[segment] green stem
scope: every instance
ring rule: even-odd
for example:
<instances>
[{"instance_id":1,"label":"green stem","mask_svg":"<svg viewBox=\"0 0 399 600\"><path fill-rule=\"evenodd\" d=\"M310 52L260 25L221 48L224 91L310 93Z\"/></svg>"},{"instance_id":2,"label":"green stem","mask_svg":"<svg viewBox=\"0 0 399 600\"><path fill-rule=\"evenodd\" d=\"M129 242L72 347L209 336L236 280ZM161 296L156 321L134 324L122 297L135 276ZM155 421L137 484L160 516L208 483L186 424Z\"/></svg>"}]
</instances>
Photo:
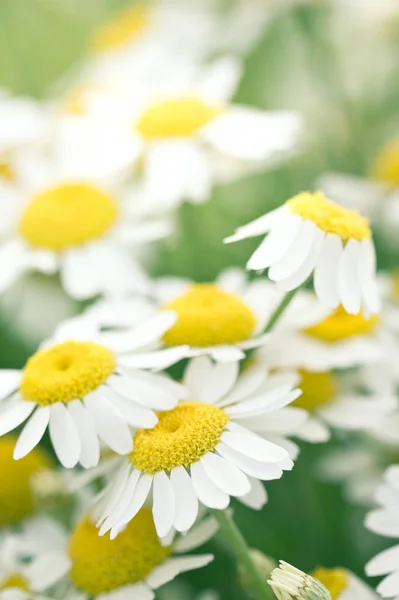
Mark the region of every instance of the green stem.
<instances>
[{"instance_id":1,"label":"green stem","mask_svg":"<svg viewBox=\"0 0 399 600\"><path fill-rule=\"evenodd\" d=\"M269 320L264 329L264 333L270 332L279 319L282 314L288 306L296 294L299 288L297 288L291 291L290 291L285 294L280 303L276 308L271 315Z\"/></svg>"},{"instance_id":2,"label":"green stem","mask_svg":"<svg viewBox=\"0 0 399 600\"><path fill-rule=\"evenodd\" d=\"M220 510L211 510L214 516L218 522L221 532L225 538L240 564L245 568L248 577L251 582L251 588L256 592L258 600L275 600L274 594L264 578L262 576L251 557L250 550L244 538L228 512Z\"/></svg>"}]
</instances>

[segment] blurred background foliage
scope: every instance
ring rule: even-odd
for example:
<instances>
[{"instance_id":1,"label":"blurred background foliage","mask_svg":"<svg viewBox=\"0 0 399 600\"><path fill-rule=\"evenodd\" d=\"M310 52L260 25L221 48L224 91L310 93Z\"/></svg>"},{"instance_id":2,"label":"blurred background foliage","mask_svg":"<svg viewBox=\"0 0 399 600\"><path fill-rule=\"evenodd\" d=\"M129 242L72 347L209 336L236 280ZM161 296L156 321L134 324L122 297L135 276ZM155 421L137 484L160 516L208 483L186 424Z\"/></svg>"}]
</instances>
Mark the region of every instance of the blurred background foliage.
<instances>
[{"instance_id":1,"label":"blurred background foliage","mask_svg":"<svg viewBox=\"0 0 399 600\"><path fill-rule=\"evenodd\" d=\"M220 241L238 226L282 203L289 197L305 189L314 188L317 177L327 171L338 171L366 176L376 152L398 127L399 87L399 23L376 35L384 37L384 48L382 52L374 46L375 39L358 37L343 22L341 32L332 20L333 2L296 3L285 10L279 10L266 26L262 39L245 60L244 75L236 96L237 101L269 109L296 108L304 113L306 121L302 151L284 165L218 188L208 203L198 207L184 205L178 216L179 222L176 236L162 246L153 274L177 274L201 281L212 280L223 267L234 265L243 266L256 240L225 246ZM239 524L246 533L250 544L277 558L283 558L306 571L318 565L331 566L343 565L363 576L363 565L384 543L363 528L364 510L344 501L340 487L318 481L315 469L321 454L328 453L335 440L328 444L314 447L303 445L301 456L292 472L279 481L268 484L269 503L260 515L234 503L234 510ZM7 87L16 93L45 98L54 94L54 85L68 73L87 49L90 36L95 27L126 2L119 0L0 0L0 87ZM234 600L243 597L236 584L233 563L223 549L211 544L219 559L205 571L191 574L187 580L197 589L216 588L224 599ZM3 321L0 325L0 367L21 367L32 348ZM380 268L399 266L398 255L387 249L376 231ZM341 434L340 443L350 448L355 437ZM386 56L393 64L387 69ZM356 57L360 54L361 61L357 67Z\"/></svg>"}]
</instances>

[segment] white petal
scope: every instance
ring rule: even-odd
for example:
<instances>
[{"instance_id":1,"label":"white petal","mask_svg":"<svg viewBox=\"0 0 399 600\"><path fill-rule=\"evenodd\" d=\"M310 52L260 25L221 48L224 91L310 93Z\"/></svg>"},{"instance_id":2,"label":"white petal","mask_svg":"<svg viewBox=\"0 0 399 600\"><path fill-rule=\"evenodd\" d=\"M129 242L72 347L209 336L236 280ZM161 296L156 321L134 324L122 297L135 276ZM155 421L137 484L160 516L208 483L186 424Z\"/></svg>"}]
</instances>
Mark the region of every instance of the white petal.
<instances>
[{"instance_id":1,"label":"white petal","mask_svg":"<svg viewBox=\"0 0 399 600\"><path fill-rule=\"evenodd\" d=\"M292 244L303 220L297 215L289 214L271 231L252 255L247 264L247 269L252 270L261 270L270 266L281 258Z\"/></svg>"},{"instance_id":2,"label":"white petal","mask_svg":"<svg viewBox=\"0 0 399 600\"><path fill-rule=\"evenodd\" d=\"M52 552L44 554L33 560L26 568L25 573L32 590L40 592L57 583L65 576L71 567L71 563L68 557L63 553Z\"/></svg>"},{"instance_id":3,"label":"white petal","mask_svg":"<svg viewBox=\"0 0 399 600\"><path fill-rule=\"evenodd\" d=\"M154 377L152 381L147 381L139 378L135 378L133 373L133 377L128 377L116 375L112 375L108 378L107 383L113 391L127 398L131 399L137 403L145 407L153 408L157 410L169 410L175 407L177 403L177 399L168 391L161 387L156 385L156 378Z\"/></svg>"},{"instance_id":4,"label":"white petal","mask_svg":"<svg viewBox=\"0 0 399 600\"><path fill-rule=\"evenodd\" d=\"M266 370L264 368L252 367L243 372L240 376L234 388L224 400L224 405L229 405L234 404L247 397L251 396L261 385L265 381L267 374Z\"/></svg>"},{"instance_id":5,"label":"white petal","mask_svg":"<svg viewBox=\"0 0 399 600\"><path fill-rule=\"evenodd\" d=\"M62 465L66 468L73 468L78 462L81 450L81 444L79 434L74 422L67 409L63 404L59 402L51 406L51 411L49 429L50 438L56 454Z\"/></svg>"},{"instance_id":6,"label":"white petal","mask_svg":"<svg viewBox=\"0 0 399 600\"><path fill-rule=\"evenodd\" d=\"M250 490L250 484L248 479L245 474L241 472L238 468L228 461L213 453L208 453L201 458L200 461L208 476L222 491L231 496L245 496Z\"/></svg>"},{"instance_id":7,"label":"white petal","mask_svg":"<svg viewBox=\"0 0 399 600\"><path fill-rule=\"evenodd\" d=\"M119 342L118 349L119 352L131 352L145 347L158 341L167 330L170 329L177 319L177 314L175 311L167 310L159 312L147 319L141 324L123 333L117 334Z\"/></svg>"},{"instance_id":8,"label":"white petal","mask_svg":"<svg viewBox=\"0 0 399 600\"><path fill-rule=\"evenodd\" d=\"M234 417L241 417L254 412L252 411L260 412L264 412L276 409L281 407L281 402L287 403L292 400L285 400L290 397L288 395L292 387L290 383L276 387L276 388L268 392L244 401L237 403L233 406L225 409L228 414Z\"/></svg>"},{"instance_id":9,"label":"white petal","mask_svg":"<svg viewBox=\"0 0 399 600\"><path fill-rule=\"evenodd\" d=\"M213 360L217 362L226 363L232 362L239 361L245 358L245 353L238 346L223 344L222 344L209 348L209 353Z\"/></svg>"},{"instance_id":10,"label":"white petal","mask_svg":"<svg viewBox=\"0 0 399 600\"><path fill-rule=\"evenodd\" d=\"M191 479L189 475L184 467L177 467L171 471L170 480L173 488L175 503L175 515L174 526L177 531L184 532L189 530L196 520L198 513L198 500L193 487Z\"/></svg>"},{"instance_id":11,"label":"white petal","mask_svg":"<svg viewBox=\"0 0 399 600\"><path fill-rule=\"evenodd\" d=\"M118 359L119 364L127 368L138 369L150 369L163 370L187 357L189 350L189 346L186 345L149 352L141 352L136 354L121 356Z\"/></svg>"},{"instance_id":12,"label":"white petal","mask_svg":"<svg viewBox=\"0 0 399 600\"><path fill-rule=\"evenodd\" d=\"M74 422L79 433L81 444L81 452L79 460L80 464L85 468L89 468L94 467L98 464L100 456L100 446L95 426L91 417L87 409L80 400L76 400L68 404L68 411Z\"/></svg>"},{"instance_id":13,"label":"white petal","mask_svg":"<svg viewBox=\"0 0 399 600\"><path fill-rule=\"evenodd\" d=\"M188 552L199 547L211 539L218 529L218 525L217 520L213 517L207 517L197 524L185 535L178 538L174 545L174 551L178 553Z\"/></svg>"},{"instance_id":14,"label":"white petal","mask_svg":"<svg viewBox=\"0 0 399 600\"><path fill-rule=\"evenodd\" d=\"M307 420L299 427L295 433L297 437L311 443L319 443L328 441L330 437L330 432L327 426L316 416L309 416Z\"/></svg>"},{"instance_id":15,"label":"white petal","mask_svg":"<svg viewBox=\"0 0 399 600\"><path fill-rule=\"evenodd\" d=\"M119 412L125 421L130 425L137 428L151 428L155 426L158 421L156 414L149 408L146 408L127 398L120 396L114 392L112 399L111 397L112 404Z\"/></svg>"},{"instance_id":16,"label":"white petal","mask_svg":"<svg viewBox=\"0 0 399 600\"><path fill-rule=\"evenodd\" d=\"M223 240L225 243L229 243L241 240L250 237L255 237L267 233L276 226L284 215L286 216L288 211L285 205L277 208L247 224L238 228L235 234Z\"/></svg>"},{"instance_id":17,"label":"white petal","mask_svg":"<svg viewBox=\"0 0 399 600\"><path fill-rule=\"evenodd\" d=\"M384 575L388 573L393 572L398 569L399 561L399 545L396 545L380 553L367 563L366 568L366 572L369 577Z\"/></svg>"},{"instance_id":18,"label":"white petal","mask_svg":"<svg viewBox=\"0 0 399 600\"><path fill-rule=\"evenodd\" d=\"M196 556L191 556L175 558L171 558L164 563L155 568L147 578L147 582L151 588L156 589L171 581L181 573L195 569L208 565L213 559L213 555Z\"/></svg>"},{"instance_id":19,"label":"white petal","mask_svg":"<svg viewBox=\"0 0 399 600\"><path fill-rule=\"evenodd\" d=\"M358 264L358 273L363 301L372 313L378 312L380 309L380 300L377 287L375 270L376 268L375 249L372 240L366 240L361 241L360 258Z\"/></svg>"},{"instance_id":20,"label":"white petal","mask_svg":"<svg viewBox=\"0 0 399 600\"><path fill-rule=\"evenodd\" d=\"M377 509L370 512L367 516L365 522L367 528L374 532L387 537L399 537L399 510L392 508L387 509Z\"/></svg>"},{"instance_id":21,"label":"white petal","mask_svg":"<svg viewBox=\"0 0 399 600\"><path fill-rule=\"evenodd\" d=\"M212 370L212 362L208 356L200 356L190 360L184 372L184 384L188 389L191 397L199 399L205 397L203 392L206 381Z\"/></svg>"},{"instance_id":22,"label":"white petal","mask_svg":"<svg viewBox=\"0 0 399 600\"><path fill-rule=\"evenodd\" d=\"M239 498L239 501L244 504L255 510L259 510L266 504L267 500L267 495L266 490L264 486L261 482L256 479L251 478L251 489L248 494L243 497Z\"/></svg>"},{"instance_id":23,"label":"white petal","mask_svg":"<svg viewBox=\"0 0 399 600\"><path fill-rule=\"evenodd\" d=\"M36 410L32 416L28 421L20 434L14 450L13 456L15 460L22 458L28 454L33 448L35 448L42 438L50 420L50 406L42 406Z\"/></svg>"},{"instance_id":24,"label":"white petal","mask_svg":"<svg viewBox=\"0 0 399 600\"><path fill-rule=\"evenodd\" d=\"M131 466L129 462L125 462L118 472L106 491L106 494L99 519L97 525L98 526L110 515L116 506L124 492L131 470Z\"/></svg>"},{"instance_id":25,"label":"white petal","mask_svg":"<svg viewBox=\"0 0 399 600\"><path fill-rule=\"evenodd\" d=\"M399 570L384 579L377 587L377 591L382 597L386 598L390 598L399 594Z\"/></svg>"},{"instance_id":26,"label":"white petal","mask_svg":"<svg viewBox=\"0 0 399 600\"><path fill-rule=\"evenodd\" d=\"M231 448L222 442L218 444L216 451L224 458L229 461L246 474L251 477L255 477L262 480L268 480L279 479L282 475L282 469L277 465L273 463L267 463L254 459L250 458Z\"/></svg>"},{"instance_id":27,"label":"white petal","mask_svg":"<svg viewBox=\"0 0 399 600\"><path fill-rule=\"evenodd\" d=\"M113 539L126 524L131 521L141 508L146 500L150 492L153 480L153 476L144 473L141 477L135 489L129 504L125 511L118 521L111 530L111 539Z\"/></svg>"},{"instance_id":28,"label":"white petal","mask_svg":"<svg viewBox=\"0 0 399 600\"><path fill-rule=\"evenodd\" d=\"M360 256L360 243L356 240L350 239L346 244L341 255L338 272L338 290L341 303L347 312L351 314L358 314L361 306L361 296L360 285L358 279L358 263Z\"/></svg>"},{"instance_id":29,"label":"white petal","mask_svg":"<svg viewBox=\"0 0 399 600\"><path fill-rule=\"evenodd\" d=\"M229 504L230 499L228 495L221 491L208 477L201 463L197 461L197 463L192 464L190 469L193 486L200 501L206 506L210 508L221 509L225 509Z\"/></svg>"},{"instance_id":30,"label":"white petal","mask_svg":"<svg viewBox=\"0 0 399 600\"><path fill-rule=\"evenodd\" d=\"M203 402L210 404L216 403L219 399L229 392L234 385L238 375L239 367L238 362L230 362L228 363L216 363L213 367L204 383L203 389L201 397Z\"/></svg>"},{"instance_id":31,"label":"white petal","mask_svg":"<svg viewBox=\"0 0 399 600\"><path fill-rule=\"evenodd\" d=\"M120 588L117 588L111 591L105 592L96 596L96 600L154 600L155 595L151 588L144 583L138 582L140 583L126 585ZM83 600L80 596L78 600Z\"/></svg>"},{"instance_id":32,"label":"white petal","mask_svg":"<svg viewBox=\"0 0 399 600\"><path fill-rule=\"evenodd\" d=\"M312 245L317 228L313 222L308 220L303 220L300 226L294 241L282 257L271 266L268 273L268 277L273 281L279 281L287 278L293 275L300 268L309 252Z\"/></svg>"},{"instance_id":33,"label":"white petal","mask_svg":"<svg viewBox=\"0 0 399 600\"><path fill-rule=\"evenodd\" d=\"M2 369L0 372L0 399L6 398L8 396L18 388L22 376L22 372L20 370L8 369Z\"/></svg>"},{"instance_id":34,"label":"white petal","mask_svg":"<svg viewBox=\"0 0 399 600\"><path fill-rule=\"evenodd\" d=\"M124 485L121 490L119 484L117 488L120 493L117 499L113 498L113 506L109 509L109 513L106 519L103 519L106 513L104 512L100 520L103 522L99 531L99 535L102 536L118 523L126 512L129 505L132 500L133 496L141 475L141 472L137 470L132 470L126 479L125 477L126 473L120 474L121 480L121 485L124 481Z\"/></svg>"},{"instance_id":35,"label":"white petal","mask_svg":"<svg viewBox=\"0 0 399 600\"><path fill-rule=\"evenodd\" d=\"M227 431L222 434L221 439L226 445L251 458L267 462L278 462L287 458L288 453L284 449L277 445L267 441L254 434L248 433L240 433L229 431Z\"/></svg>"},{"instance_id":36,"label":"white petal","mask_svg":"<svg viewBox=\"0 0 399 600\"><path fill-rule=\"evenodd\" d=\"M340 237L334 234L328 233L325 238L323 244L320 258L316 265L314 277L314 286L316 294L322 303L334 310L339 305L338 284L338 268L342 251L342 242Z\"/></svg>"},{"instance_id":37,"label":"white petal","mask_svg":"<svg viewBox=\"0 0 399 600\"><path fill-rule=\"evenodd\" d=\"M23 400L18 396L11 399L0 406L0 436L11 431L17 427L24 421L25 421L36 407L36 403Z\"/></svg>"},{"instance_id":38,"label":"white petal","mask_svg":"<svg viewBox=\"0 0 399 600\"><path fill-rule=\"evenodd\" d=\"M100 266L93 260L89 246L82 246L68 249L63 256L63 262L61 272L61 278L62 284L68 295L75 299L80 300L86 299L94 296L100 292L100 283L99 270Z\"/></svg>"},{"instance_id":39,"label":"white petal","mask_svg":"<svg viewBox=\"0 0 399 600\"><path fill-rule=\"evenodd\" d=\"M302 285L311 275L316 265L319 258L324 238L324 232L317 228L314 236L313 243L304 261L297 271L289 277L278 282L278 288L282 289L285 291L290 291Z\"/></svg>"},{"instance_id":40,"label":"white petal","mask_svg":"<svg viewBox=\"0 0 399 600\"><path fill-rule=\"evenodd\" d=\"M89 395L85 398L84 402L92 418L98 434L103 441L113 450L119 454L127 454L132 451L133 445L133 440L128 425L122 419L105 397L94 393Z\"/></svg>"},{"instance_id":41,"label":"white petal","mask_svg":"<svg viewBox=\"0 0 399 600\"><path fill-rule=\"evenodd\" d=\"M160 538L167 536L172 528L175 516L175 506L173 488L169 478L163 470L154 476L153 487L153 514L154 522L157 533Z\"/></svg>"}]
</instances>

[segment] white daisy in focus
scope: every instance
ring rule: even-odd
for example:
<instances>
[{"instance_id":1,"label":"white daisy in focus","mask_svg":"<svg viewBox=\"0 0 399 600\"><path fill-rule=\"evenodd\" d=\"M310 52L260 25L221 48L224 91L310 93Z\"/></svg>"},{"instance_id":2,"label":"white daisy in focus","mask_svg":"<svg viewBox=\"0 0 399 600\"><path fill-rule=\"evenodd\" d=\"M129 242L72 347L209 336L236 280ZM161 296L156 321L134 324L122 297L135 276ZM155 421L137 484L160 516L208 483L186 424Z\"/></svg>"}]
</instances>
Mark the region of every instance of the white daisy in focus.
<instances>
[{"instance_id":1,"label":"white daisy in focus","mask_svg":"<svg viewBox=\"0 0 399 600\"><path fill-rule=\"evenodd\" d=\"M111 154L115 165L120 151L121 166L126 166L126 146L134 141L131 159L139 165L137 184L132 200L140 194L140 205L152 211L167 211L175 208L183 202L201 203L208 199L214 182L227 178L232 179L250 170L262 168L284 158L294 150L300 134L301 120L297 114L289 111L266 112L256 108L232 104L231 99L237 87L240 69L235 60L226 58L199 69L189 64L167 72L167 79L154 86L153 81L140 89L123 86L104 98L94 96L85 126L90 127L96 140L104 140L93 148L93 156ZM110 146L106 140L110 134L115 141L119 134L119 142Z\"/></svg>"},{"instance_id":2,"label":"white daisy in focus","mask_svg":"<svg viewBox=\"0 0 399 600\"><path fill-rule=\"evenodd\" d=\"M284 561L280 561L280 565L272 573L271 580L268 582L271 586L278 600L378 600L377 594L368 586L350 571L344 568L340 568L328 569L320 567L316 569L309 575L292 566Z\"/></svg>"},{"instance_id":3,"label":"white daisy in focus","mask_svg":"<svg viewBox=\"0 0 399 600\"><path fill-rule=\"evenodd\" d=\"M67 538L66 533L57 522L46 517L37 517L26 522L18 532L5 534L0 537L0 600L29 600L33 598L40 598L39 594L56 583L66 570L67 562L64 556Z\"/></svg>"},{"instance_id":4,"label":"white daisy in focus","mask_svg":"<svg viewBox=\"0 0 399 600\"><path fill-rule=\"evenodd\" d=\"M382 484L377 488L375 498L380 507L368 513L365 523L367 528L377 534L390 538L399 538L399 465L393 465L387 469L384 475ZM384 578L377 587L377 591L382 598L395 598L399 597L399 569L398 565L399 557L399 545L396 545L380 553L367 563L366 568L367 575L371 577L378 576L384 576Z\"/></svg>"},{"instance_id":5,"label":"white daisy in focus","mask_svg":"<svg viewBox=\"0 0 399 600\"><path fill-rule=\"evenodd\" d=\"M301 286L313 273L315 292L321 302L331 309L337 308L341 304L348 313L357 314L362 309L368 315L379 311L379 300L375 276L375 252L370 228L367 220L354 211L350 211L325 198L321 192L312 193L304 192L287 201L284 205L248 224L239 228L236 233L224 241L232 242L264 234L268 234L249 260L246 267L251 270L262 270L268 268L268 278L276 282L279 288L287 293Z\"/></svg>"},{"instance_id":6,"label":"white daisy in focus","mask_svg":"<svg viewBox=\"0 0 399 600\"><path fill-rule=\"evenodd\" d=\"M0 406L0 435L10 432L27 420L15 446L14 458L19 459L30 453L41 440L47 428L57 457L64 467L71 468L79 462L85 469L97 465L100 457L99 438L116 453L126 454L132 451L132 438L130 427L151 428L157 423L158 419L155 411L172 409L186 394L182 387L164 375L139 370L142 366L164 368L185 356L186 348L175 348L160 354L157 350L151 356L151 350L157 340L173 323L176 317L173 313L164 311L123 334L99 333L93 323L82 318L76 318L59 327L54 338L47 343L29 359L21 371L0 370L1 401Z\"/></svg>"},{"instance_id":7,"label":"white daisy in focus","mask_svg":"<svg viewBox=\"0 0 399 600\"><path fill-rule=\"evenodd\" d=\"M66 292L75 299L86 299L105 292L117 294L128 291L144 290L148 282L137 257L138 248L147 243L165 236L170 232L170 225L164 220L151 219L135 214L133 218L125 203L120 200L119 194L102 180L92 178L85 170L92 171L88 164L80 164L77 156L70 152L69 159L65 156L55 163L49 163L33 156L27 157L22 166L18 187L14 186L12 196L6 194L2 199L4 205L12 201L13 219L3 236L0 252L0 292L6 291L22 274L32 270L48 274L60 272L61 282ZM68 162L72 156L75 166Z\"/></svg>"},{"instance_id":8,"label":"white daisy in focus","mask_svg":"<svg viewBox=\"0 0 399 600\"><path fill-rule=\"evenodd\" d=\"M64 577L68 577L77 592L82 593L82 599L121 600L153 600L157 589L172 580L180 574L205 566L211 562L213 558L211 554L199 555L186 555L186 553L200 546L213 536L217 528L214 518L207 518L198 522L188 534L183 537L160 541L156 532L151 511L146 507L142 507L126 527L115 540L99 536L96 528L89 518L85 518L78 523L73 530L68 541L68 548L64 555Z\"/></svg>"},{"instance_id":9,"label":"white daisy in focus","mask_svg":"<svg viewBox=\"0 0 399 600\"><path fill-rule=\"evenodd\" d=\"M264 370L251 368L238 378L238 362L213 364L208 357L199 357L191 360L185 372L184 381L188 389L190 401L180 402L172 411L158 413L159 423L151 430L140 429L135 433L133 450L128 459L120 459L122 465L100 498L96 513L101 515L98 522L101 536L111 530L111 538L115 538L142 506L151 490L155 528L162 539L174 529L181 532L188 531L195 521L200 502L206 507L223 510L228 506L232 495L253 509L260 509L266 501L266 493L261 481L280 478L285 470L294 466L289 453L296 454L296 446L284 438L306 419L306 412L286 406L300 395L300 390L295 389L297 377L292 374L267 376Z\"/></svg>"},{"instance_id":10,"label":"white daisy in focus","mask_svg":"<svg viewBox=\"0 0 399 600\"><path fill-rule=\"evenodd\" d=\"M172 310L177 314L177 319L170 329L166 331L162 339L164 346L171 348L182 345L188 345L188 356L209 355L216 361L227 362L244 359L246 350L258 347L265 342L265 337L262 333L271 311L270 299L272 295L269 282L260 280L249 282L244 271L238 268L228 268L221 272L214 283L197 283L177 277L162 277L153 281L149 293L153 297L155 306L164 310ZM88 316L97 320L101 327L128 327L135 323L137 318L137 298L133 296L123 299L102 299L87 311Z\"/></svg>"}]
</instances>

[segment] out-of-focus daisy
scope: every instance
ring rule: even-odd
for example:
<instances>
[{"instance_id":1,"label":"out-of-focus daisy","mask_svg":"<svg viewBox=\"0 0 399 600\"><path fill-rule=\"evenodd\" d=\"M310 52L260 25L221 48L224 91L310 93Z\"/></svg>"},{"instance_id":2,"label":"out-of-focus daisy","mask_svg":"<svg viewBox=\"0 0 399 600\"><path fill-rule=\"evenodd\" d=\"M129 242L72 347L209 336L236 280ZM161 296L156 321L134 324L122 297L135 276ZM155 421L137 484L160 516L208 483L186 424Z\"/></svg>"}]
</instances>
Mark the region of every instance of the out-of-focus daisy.
<instances>
[{"instance_id":1,"label":"out-of-focus daisy","mask_svg":"<svg viewBox=\"0 0 399 600\"><path fill-rule=\"evenodd\" d=\"M356 212L344 208L325 198L321 192L312 193L304 192L287 201L283 206L238 229L236 233L224 241L231 242L268 233L264 240L250 258L246 268L253 270L262 270L268 268L268 277L277 283L280 288L286 292L299 288L314 272L314 283L315 291L320 301L333 310L340 304L351 314L358 314L362 308L368 315L379 311L379 301L375 277L375 254L370 227L367 220Z\"/></svg>"},{"instance_id":2,"label":"out-of-focus daisy","mask_svg":"<svg viewBox=\"0 0 399 600\"><path fill-rule=\"evenodd\" d=\"M292 566L284 561L280 561L280 566L273 571L271 579L269 582L278 600L377 600L378 596L374 592L374 591L350 571L344 568L326 569L320 567L316 569L309 575Z\"/></svg>"},{"instance_id":3,"label":"out-of-focus daisy","mask_svg":"<svg viewBox=\"0 0 399 600\"><path fill-rule=\"evenodd\" d=\"M94 179L84 172L87 165L79 164L77 157L72 152L74 167L66 157L52 163L31 157L23 166L19 188L14 186L12 198L7 196L3 202L13 202L14 217L7 231L3 232L3 241L0 247L0 291L6 290L27 270L36 270L46 273L60 272L62 284L68 294L77 299L88 298L105 292L118 294L124 291L144 290L146 283L146 278L135 255L139 246L169 234L170 229L167 221L142 218L136 214L133 219L129 214L126 205L120 201L119 194L101 181Z\"/></svg>"},{"instance_id":4,"label":"out-of-focus daisy","mask_svg":"<svg viewBox=\"0 0 399 600\"><path fill-rule=\"evenodd\" d=\"M0 538L0 600L28 600L32 598L39 598L38 594L58 582L68 565L65 555L66 533L58 523L45 517L38 517L28 521L18 533L9 533Z\"/></svg>"},{"instance_id":5,"label":"out-of-focus daisy","mask_svg":"<svg viewBox=\"0 0 399 600\"><path fill-rule=\"evenodd\" d=\"M240 70L235 60L222 59L200 70L189 65L172 71L167 81L162 81L155 89L149 85L143 90L121 88L105 98L94 101L87 119L104 135L105 143L107 135L106 124L112 122L113 136L120 134L119 143L112 147L113 162L117 160L118 148L122 148L121 163L126 160L126 139L135 140L135 148L139 145L141 152L132 152L132 160L139 158L139 190L135 189L134 194L141 194L140 204L147 205L147 209L167 210L175 207L184 201L199 203L208 199L214 180L228 175L230 179L249 169L261 167L285 157L292 151L298 140L301 124L299 116L292 112L267 112L251 107L231 104L230 100L236 88ZM104 153L104 145L96 151Z\"/></svg>"},{"instance_id":6,"label":"out-of-focus daisy","mask_svg":"<svg viewBox=\"0 0 399 600\"><path fill-rule=\"evenodd\" d=\"M212 517L201 521L185 536L161 542L157 536L151 511L146 507L142 507L115 541L99 536L96 527L87 517L80 521L71 533L65 558L68 566L64 571L79 592L83 592L83 598L100 598L106 600L127 600L133 597L138 600L151 600L156 597L154 591L180 574L205 566L213 559L213 555L185 555L185 553L205 543L216 532L216 526Z\"/></svg>"},{"instance_id":7,"label":"out-of-focus daisy","mask_svg":"<svg viewBox=\"0 0 399 600\"><path fill-rule=\"evenodd\" d=\"M188 356L207 354L217 361L227 362L244 358L246 350L260 346L266 337L262 333L270 313L268 299L270 295L270 284L266 281L248 282L245 272L240 269L232 268L223 271L213 283L195 283L184 279L165 277L154 280L150 292L159 308L175 311L177 317L175 322L162 338L164 345L171 348L181 345L189 346ZM102 300L89 309L87 314L98 320L102 326L130 327L137 319L137 299L133 296L124 300Z\"/></svg>"},{"instance_id":8,"label":"out-of-focus daisy","mask_svg":"<svg viewBox=\"0 0 399 600\"><path fill-rule=\"evenodd\" d=\"M375 498L380 507L372 511L367 515L365 523L368 529L380 535L390 538L399 538L399 465L393 465L387 469L384 475L383 483L377 488ZM376 591L384 598L397 598L399 595L399 569L398 565L399 555L399 545L396 545L391 548L382 552L372 559L366 566L366 573L370 576L384 576L384 578L378 586Z\"/></svg>"},{"instance_id":9,"label":"out-of-focus daisy","mask_svg":"<svg viewBox=\"0 0 399 600\"><path fill-rule=\"evenodd\" d=\"M0 485L2 491L0 497L0 527L12 526L33 515L35 508L35 503L34 492L32 483L34 476L51 467L51 460L48 454L43 450L39 448L34 449L28 456L17 462L13 458L13 452L16 440L11 437L0 438Z\"/></svg>"},{"instance_id":10,"label":"out-of-focus daisy","mask_svg":"<svg viewBox=\"0 0 399 600\"><path fill-rule=\"evenodd\" d=\"M75 466L79 462L86 468L97 465L100 454L99 438L114 451L122 454L132 452L132 438L129 426L145 428L154 426L158 420L155 411L172 409L185 395L183 388L163 375L137 370L135 362L146 361L148 367L152 352L146 352L177 318L172 312L163 312L123 335L98 333L91 322L77 318L59 328L54 339L48 342L29 359L21 371L0 371L1 392L0 417L0 435L5 434L27 421L18 439L14 452L14 458L18 459L30 453L41 440L47 428L55 451L61 463L67 468ZM186 352L186 348L177 348L162 357L164 367L171 364ZM154 352L154 361L157 366L160 360L159 353Z\"/></svg>"},{"instance_id":11,"label":"out-of-focus daisy","mask_svg":"<svg viewBox=\"0 0 399 600\"><path fill-rule=\"evenodd\" d=\"M133 450L128 459L123 459L121 467L101 500L100 535L111 530L111 538L115 537L140 509L152 489L154 522L159 536L164 538L173 528L185 533L196 520L199 502L210 508L226 509L232 496L238 497L243 503L259 510L266 501L266 493L260 481L282 477L283 470L293 468L287 449L292 450L292 445L282 436L293 431L307 417L305 412L285 407L300 395L300 390L294 388L297 379L295 375L273 375L268 378L263 370L251 368L238 378L238 363L214 364L206 357L199 357L191 361L185 372L184 381L188 388L190 401L182 401L171 411L158 413L159 423L151 430L140 429L135 433Z\"/></svg>"}]
</instances>

